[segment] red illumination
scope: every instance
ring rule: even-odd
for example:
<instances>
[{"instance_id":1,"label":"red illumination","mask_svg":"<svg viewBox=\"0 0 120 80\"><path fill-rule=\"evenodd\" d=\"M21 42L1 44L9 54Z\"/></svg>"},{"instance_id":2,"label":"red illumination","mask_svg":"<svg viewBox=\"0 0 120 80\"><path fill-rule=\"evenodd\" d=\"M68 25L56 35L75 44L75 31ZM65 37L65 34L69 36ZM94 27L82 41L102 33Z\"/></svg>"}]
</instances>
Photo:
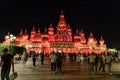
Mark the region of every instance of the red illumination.
<instances>
[{"instance_id":1,"label":"red illumination","mask_svg":"<svg viewBox=\"0 0 120 80\"><path fill-rule=\"evenodd\" d=\"M101 37L100 41L99 39L100 45L95 38L94 38L92 33L90 33L90 37L89 35L88 40L85 38L85 34L82 29L81 29L80 33L78 29L76 30L76 34L74 35L72 35L72 31L70 25L67 25L66 20L65 22L65 18L63 14L63 11L61 11L61 13L59 21L56 28L56 33L54 33L54 28L52 27L52 23L50 23L50 25L48 29L46 28L45 27L45 31L42 35L40 32L40 28L36 33L35 27L33 27L33 28L30 35L27 34L27 30L26 29L24 35L21 29L21 31L19 35L17 37L14 44L20 46L25 45L25 47L26 47L28 51L33 50L37 51L35 52L44 51L45 53L49 53L53 51L53 49L56 53L59 49L59 51L64 51L65 53L74 52L78 53L81 52L83 54L87 54L93 52L99 53L104 52L105 52L106 48L106 45L104 43L104 39ZM8 42L7 38L6 40L6 44Z\"/></svg>"}]
</instances>

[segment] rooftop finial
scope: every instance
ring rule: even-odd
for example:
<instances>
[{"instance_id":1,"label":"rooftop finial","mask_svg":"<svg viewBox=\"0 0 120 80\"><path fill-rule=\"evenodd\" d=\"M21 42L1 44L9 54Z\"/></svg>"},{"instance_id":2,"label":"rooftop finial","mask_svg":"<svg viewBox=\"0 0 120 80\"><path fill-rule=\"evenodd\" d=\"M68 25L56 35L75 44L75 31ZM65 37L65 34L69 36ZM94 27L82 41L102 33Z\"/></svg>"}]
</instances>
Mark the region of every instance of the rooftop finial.
<instances>
[{"instance_id":1,"label":"rooftop finial","mask_svg":"<svg viewBox=\"0 0 120 80\"><path fill-rule=\"evenodd\" d=\"M61 10L61 15L63 15L63 10Z\"/></svg>"},{"instance_id":2,"label":"rooftop finial","mask_svg":"<svg viewBox=\"0 0 120 80\"><path fill-rule=\"evenodd\" d=\"M90 34L91 38L93 35L91 31Z\"/></svg>"},{"instance_id":3,"label":"rooftop finial","mask_svg":"<svg viewBox=\"0 0 120 80\"><path fill-rule=\"evenodd\" d=\"M10 36L10 33L9 30L7 35Z\"/></svg>"},{"instance_id":4,"label":"rooftop finial","mask_svg":"<svg viewBox=\"0 0 120 80\"><path fill-rule=\"evenodd\" d=\"M78 28L76 31L76 34L78 34Z\"/></svg>"},{"instance_id":5,"label":"rooftop finial","mask_svg":"<svg viewBox=\"0 0 120 80\"><path fill-rule=\"evenodd\" d=\"M47 32L47 28L45 26L45 34Z\"/></svg>"},{"instance_id":6,"label":"rooftop finial","mask_svg":"<svg viewBox=\"0 0 120 80\"><path fill-rule=\"evenodd\" d=\"M33 25L33 30L35 30L35 27Z\"/></svg>"},{"instance_id":7,"label":"rooftop finial","mask_svg":"<svg viewBox=\"0 0 120 80\"><path fill-rule=\"evenodd\" d=\"M101 38L102 39L103 39L102 35Z\"/></svg>"},{"instance_id":8,"label":"rooftop finial","mask_svg":"<svg viewBox=\"0 0 120 80\"><path fill-rule=\"evenodd\" d=\"M50 27L52 27L52 21L50 24Z\"/></svg>"},{"instance_id":9,"label":"rooftop finial","mask_svg":"<svg viewBox=\"0 0 120 80\"><path fill-rule=\"evenodd\" d=\"M81 29L81 32L83 32L83 29Z\"/></svg>"},{"instance_id":10,"label":"rooftop finial","mask_svg":"<svg viewBox=\"0 0 120 80\"><path fill-rule=\"evenodd\" d=\"M22 29L21 28L20 35L24 34L23 33Z\"/></svg>"},{"instance_id":11,"label":"rooftop finial","mask_svg":"<svg viewBox=\"0 0 120 80\"><path fill-rule=\"evenodd\" d=\"M27 34L27 29L25 29L25 34Z\"/></svg>"},{"instance_id":12,"label":"rooftop finial","mask_svg":"<svg viewBox=\"0 0 120 80\"><path fill-rule=\"evenodd\" d=\"M60 22L63 21L61 22L65 22L63 11L64 10L61 10L60 18Z\"/></svg>"},{"instance_id":13,"label":"rooftop finial","mask_svg":"<svg viewBox=\"0 0 120 80\"><path fill-rule=\"evenodd\" d=\"M70 28L70 24L68 24L69 29Z\"/></svg>"},{"instance_id":14,"label":"rooftop finial","mask_svg":"<svg viewBox=\"0 0 120 80\"><path fill-rule=\"evenodd\" d=\"M40 33L40 27L38 30L38 33Z\"/></svg>"}]
</instances>

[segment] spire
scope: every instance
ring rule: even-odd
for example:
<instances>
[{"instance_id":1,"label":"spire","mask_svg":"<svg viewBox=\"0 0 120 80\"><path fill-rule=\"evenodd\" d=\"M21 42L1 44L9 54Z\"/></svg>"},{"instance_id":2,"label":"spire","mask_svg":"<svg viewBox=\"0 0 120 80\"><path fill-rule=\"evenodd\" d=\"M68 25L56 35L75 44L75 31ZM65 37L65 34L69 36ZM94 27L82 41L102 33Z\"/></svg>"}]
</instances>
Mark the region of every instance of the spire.
<instances>
[{"instance_id":1,"label":"spire","mask_svg":"<svg viewBox=\"0 0 120 80\"><path fill-rule=\"evenodd\" d=\"M83 33L83 29L82 28L80 32Z\"/></svg>"},{"instance_id":2,"label":"spire","mask_svg":"<svg viewBox=\"0 0 120 80\"><path fill-rule=\"evenodd\" d=\"M33 30L35 30L35 27L33 25Z\"/></svg>"},{"instance_id":3,"label":"spire","mask_svg":"<svg viewBox=\"0 0 120 80\"><path fill-rule=\"evenodd\" d=\"M78 28L76 31L76 34L78 34Z\"/></svg>"},{"instance_id":4,"label":"spire","mask_svg":"<svg viewBox=\"0 0 120 80\"><path fill-rule=\"evenodd\" d=\"M63 10L61 10L60 21L65 21L64 14L63 15Z\"/></svg>"},{"instance_id":5,"label":"spire","mask_svg":"<svg viewBox=\"0 0 120 80\"><path fill-rule=\"evenodd\" d=\"M20 35L23 35L23 32L21 28Z\"/></svg>"},{"instance_id":6,"label":"spire","mask_svg":"<svg viewBox=\"0 0 120 80\"><path fill-rule=\"evenodd\" d=\"M50 27L52 27L52 21L50 24Z\"/></svg>"},{"instance_id":7,"label":"spire","mask_svg":"<svg viewBox=\"0 0 120 80\"><path fill-rule=\"evenodd\" d=\"M70 28L70 24L68 24L69 29Z\"/></svg>"},{"instance_id":8,"label":"spire","mask_svg":"<svg viewBox=\"0 0 120 80\"><path fill-rule=\"evenodd\" d=\"M25 29L25 34L27 34L27 29Z\"/></svg>"},{"instance_id":9,"label":"spire","mask_svg":"<svg viewBox=\"0 0 120 80\"><path fill-rule=\"evenodd\" d=\"M33 25L33 28L31 32L31 34L35 35L36 33L35 27Z\"/></svg>"},{"instance_id":10,"label":"spire","mask_svg":"<svg viewBox=\"0 0 120 80\"><path fill-rule=\"evenodd\" d=\"M93 35L91 31L90 34L91 38Z\"/></svg>"},{"instance_id":11,"label":"spire","mask_svg":"<svg viewBox=\"0 0 120 80\"><path fill-rule=\"evenodd\" d=\"M99 41L102 46L104 44L104 40L102 36L101 35L101 39Z\"/></svg>"},{"instance_id":12,"label":"spire","mask_svg":"<svg viewBox=\"0 0 120 80\"><path fill-rule=\"evenodd\" d=\"M63 15L63 10L61 10L61 15Z\"/></svg>"},{"instance_id":13,"label":"spire","mask_svg":"<svg viewBox=\"0 0 120 80\"><path fill-rule=\"evenodd\" d=\"M40 27L38 30L38 33L40 33Z\"/></svg>"},{"instance_id":14,"label":"spire","mask_svg":"<svg viewBox=\"0 0 120 80\"><path fill-rule=\"evenodd\" d=\"M101 35L100 41L104 41L103 37Z\"/></svg>"},{"instance_id":15,"label":"spire","mask_svg":"<svg viewBox=\"0 0 120 80\"><path fill-rule=\"evenodd\" d=\"M47 28L45 26L45 35L47 32Z\"/></svg>"},{"instance_id":16,"label":"spire","mask_svg":"<svg viewBox=\"0 0 120 80\"><path fill-rule=\"evenodd\" d=\"M10 36L10 33L9 30L7 35Z\"/></svg>"},{"instance_id":17,"label":"spire","mask_svg":"<svg viewBox=\"0 0 120 80\"><path fill-rule=\"evenodd\" d=\"M81 29L79 33L79 36L80 34L82 38L83 37L85 36L83 29Z\"/></svg>"},{"instance_id":18,"label":"spire","mask_svg":"<svg viewBox=\"0 0 120 80\"><path fill-rule=\"evenodd\" d=\"M53 31L54 30L51 22L49 27L48 30L49 31Z\"/></svg>"},{"instance_id":19,"label":"spire","mask_svg":"<svg viewBox=\"0 0 120 80\"><path fill-rule=\"evenodd\" d=\"M103 39L102 35L101 37L101 41Z\"/></svg>"},{"instance_id":20,"label":"spire","mask_svg":"<svg viewBox=\"0 0 120 80\"><path fill-rule=\"evenodd\" d=\"M58 24L57 29L59 32L63 32L65 29L66 31L67 25L65 21L64 14L63 16L63 11L61 11L60 18Z\"/></svg>"}]
</instances>

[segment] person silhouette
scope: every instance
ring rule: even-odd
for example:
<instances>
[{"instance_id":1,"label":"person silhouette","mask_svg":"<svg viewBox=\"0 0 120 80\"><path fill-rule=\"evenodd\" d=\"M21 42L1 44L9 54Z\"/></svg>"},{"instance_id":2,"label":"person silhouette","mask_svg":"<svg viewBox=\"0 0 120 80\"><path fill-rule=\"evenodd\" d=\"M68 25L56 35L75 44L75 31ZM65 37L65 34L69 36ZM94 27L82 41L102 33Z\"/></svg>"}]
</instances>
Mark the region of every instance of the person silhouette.
<instances>
[{"instance_id":1,"label":"person silhouette","mask_svg":"<svg viewBox=\"0 0 120 80\"><path fill-rule=\"evenodd\" d=\"M6 47L3 51L3 53L1 57L1 80L5 80L6 77L6 80L9 80L9 76L11 68L11 64L12 66L12 70L14 73L14 67L13 56L9 53L7 48Z\"/></svg>"}]
</instances>

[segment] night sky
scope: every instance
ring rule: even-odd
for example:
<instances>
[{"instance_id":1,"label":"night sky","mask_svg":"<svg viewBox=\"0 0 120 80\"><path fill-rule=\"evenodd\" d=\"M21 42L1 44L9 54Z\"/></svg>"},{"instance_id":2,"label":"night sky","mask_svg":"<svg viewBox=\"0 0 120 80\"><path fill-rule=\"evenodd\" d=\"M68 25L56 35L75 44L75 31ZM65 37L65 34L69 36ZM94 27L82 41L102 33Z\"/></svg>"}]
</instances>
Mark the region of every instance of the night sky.
<instances>
[{"instance_id":1,"label":"night sky","mask_svg":"<svg viewBox=\"0 0 120 80\"><path fill-rule=\"evenodd\" d=\"M7 33L9 31L14 34L16 35L19 34L21 28L22 29L29 29L28 34L34 25L36 29L40 28L41 30L41 32L43 32L45 27L49 28L48 27L51 22L53 23L53 27L56 27L59 17L61 10L63 10L65 16L66 22L70 24L70 25L73 30L73 34L74 34L76 29L83 29L85 33L86 38L88 37L90 32L93 32L93 34L96 38L98 41L102 35L105 40L105 43L110 47L117 44L120 44L120 1L118 0L113 0L115 1L109 0L79 0L65 0L67 1L61 0L25 0L27 1L21 0L0 0L0 41L2 41Z\"/></svg>"}]
</instances>

